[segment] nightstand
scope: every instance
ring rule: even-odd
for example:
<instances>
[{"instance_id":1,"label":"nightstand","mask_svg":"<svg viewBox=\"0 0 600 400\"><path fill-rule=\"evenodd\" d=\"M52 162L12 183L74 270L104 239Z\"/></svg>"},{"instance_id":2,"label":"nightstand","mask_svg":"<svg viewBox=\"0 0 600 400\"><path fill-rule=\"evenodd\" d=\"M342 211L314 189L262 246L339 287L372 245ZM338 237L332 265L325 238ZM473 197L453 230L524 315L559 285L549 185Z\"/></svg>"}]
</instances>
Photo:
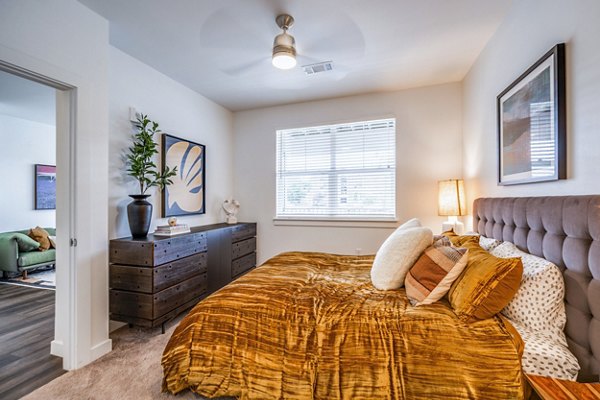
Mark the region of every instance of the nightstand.
<instances>
[{"instance_id":1,"label":"nightstand","mask_svg":"<svg viewBox=\"0 0 600 400\"><path fill-rule=\"evenodd\" d=\"M526 375L529 383L533 389L531 399L554 400L570 400L575 399L579 400L596 399L600 399L600 383L582 383L534 375Z\"/></svg>"}]
</instances>

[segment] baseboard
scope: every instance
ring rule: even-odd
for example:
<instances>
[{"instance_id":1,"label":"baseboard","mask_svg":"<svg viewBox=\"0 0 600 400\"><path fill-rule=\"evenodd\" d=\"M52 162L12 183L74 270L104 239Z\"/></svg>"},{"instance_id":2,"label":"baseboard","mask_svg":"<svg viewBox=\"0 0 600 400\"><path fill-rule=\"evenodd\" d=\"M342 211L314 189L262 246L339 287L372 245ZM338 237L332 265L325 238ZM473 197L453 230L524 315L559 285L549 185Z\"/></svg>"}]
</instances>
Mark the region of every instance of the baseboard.
<instances>
[{"instance_id":1,"label":"baseboard","mask_svg":"<svg viewBox=\"0 0 600 400\"><path fill-rule=\"evenodd\" d=\"M64 358L64 345L62 341L57 340L53 340L51 343L51 354L59 357Z\"/></svg>"},{"instance_id":2,"label":"baseboard","mask_svg":"<svg viewBox=\"0 0 600 400\"><path fill-rule=\"evenodd\" d=\"M108 353L112 350L112 340L110 339L106 339L106 340L92 347L90 352L92 360L95 360Z\"/></svg>"},{"instance_id":3,"label":"baseboard","mask_svg":"<svg viewBox=\"0 0 600 400\"><path fill-rule=\"evenodd\" d=\"M119 321L109 320L109 333L111 333L122 327L127 325L126 323Z\"/></svg>"}]
</instances>

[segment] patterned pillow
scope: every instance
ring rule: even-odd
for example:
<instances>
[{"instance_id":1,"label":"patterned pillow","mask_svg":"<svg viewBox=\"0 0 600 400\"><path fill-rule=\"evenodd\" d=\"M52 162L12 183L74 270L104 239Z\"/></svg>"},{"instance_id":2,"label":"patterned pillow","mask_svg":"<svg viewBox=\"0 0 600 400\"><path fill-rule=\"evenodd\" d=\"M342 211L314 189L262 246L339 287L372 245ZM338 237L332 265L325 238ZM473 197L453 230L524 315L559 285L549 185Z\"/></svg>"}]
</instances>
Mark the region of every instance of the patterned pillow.
<instances>
[{"instance_id":1,"label":"patterned pillow","mask_svg":"<svg viewBox=\"0 0 600 400\"><path fill-rule=\"evenodd\" d=\"M525 345L521 362L523 371L528 374L551 377L559 379L570 380L576 380L580 367L577 358L570 351L566 345L555 341L541 332L534 332L511 320L512 324L519 333L523 340Z\"/></svg>"},{"instance_id":2,"label":"patterned pillow","mask_svg":"<svg viewBox=\"0 0 600 400\"><path fill-rule=\"evenodd\" d=\"M452 244L449 239L445 236L441 235L434 235L433 238L433 244L431 245L442 246L451 246Z\"/></svg>"},{"instance_id":3,"label":"patterned pillow","mask_svg":"<svg viewBox=\"0 0 600 400\"><path fill-rule=\"evenodd\" d=\"M405 280L406 294L413 305L417 305L431 304L439 300L449 291L452 284L459 276L466 266L468 257L467 249L463 248L456 248L450 245L450 241L446 238L442 238L434 242L429 248L428 247L410 269Z\"/></svg>"},{"instance_id":4,"label":"patterned pillow","mask_svg":"<svg viewBox=\"0 0 600 400\"><path fill-rule=\"evenodd\" d=\"M488 238L484 236L480 236L479 239L479 245L485 250L489 252L490 252L500 245L503 242L493 238Z\"/></svg>"},{"instance_id":5,"label":"patterned pillow","mask_svg":"<svg viewBox=\"0 0 600 400\"><path fill-rule=\"evenodd\" d=\"M502 241L492 238L488 238L473 231L468 231L470 232L466 232L463 236L475 236L479 237L479 245L485 250L489 252L493 250L495 248L502 243Z\"/></svg>"},{"instance_id":6,"label":"patterned pillow","mask_svg":"<svg viewBox=\"0 0 600 400\"><path fill-rule=\"evenodd\" d=\"M565 290L563 277L559 268L554 264L542 258L521 251L513 243L504 242L490 253L500 258L520 257L523 264L523 273L521 285L515 296L501 312L508 318L532 332L542 332L556 341L566 346L567 342L563 331L566 323L566 316L564 300Z\"/></svg>"}]
</instances>

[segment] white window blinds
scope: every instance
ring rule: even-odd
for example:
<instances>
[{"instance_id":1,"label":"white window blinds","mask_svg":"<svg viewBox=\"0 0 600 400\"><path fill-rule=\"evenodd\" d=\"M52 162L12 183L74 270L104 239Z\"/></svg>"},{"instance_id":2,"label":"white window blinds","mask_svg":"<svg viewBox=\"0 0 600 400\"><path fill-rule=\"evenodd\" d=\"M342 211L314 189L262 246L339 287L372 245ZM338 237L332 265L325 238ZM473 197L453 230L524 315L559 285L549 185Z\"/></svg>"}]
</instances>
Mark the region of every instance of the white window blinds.
<instances>
[{"instance_id":1,"label":"white window blinds","mask_svg":"<svg viewBox=\"0 0 600 400\"><path fill-rule=\"evenodd\" d=\"M386 219L395 218L395 118L284 130L277 131L276 191L277 203L276 217L281 218L356 219Z\"/></svg>"}]
</instances>

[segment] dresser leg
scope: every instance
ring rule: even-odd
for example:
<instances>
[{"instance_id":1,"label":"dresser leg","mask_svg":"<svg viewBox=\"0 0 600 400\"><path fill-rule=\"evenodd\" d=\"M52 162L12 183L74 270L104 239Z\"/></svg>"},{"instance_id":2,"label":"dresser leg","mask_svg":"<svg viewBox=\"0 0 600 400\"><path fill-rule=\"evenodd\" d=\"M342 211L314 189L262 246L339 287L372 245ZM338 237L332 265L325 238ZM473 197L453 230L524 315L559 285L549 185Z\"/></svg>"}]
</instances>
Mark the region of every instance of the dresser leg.
<instances>
[{"instance_id":1,"label":"dresser leg","mask_svg":"<svg viewBox=\"0 0 600 400\"><path fill-rule=\"evenodd\" d=\"M133 324L132 323L128 323L128 326L130 329L133 328Z\"/></svg>"},{"instance_id":2,"label":"dresser leg","mask_svg":"<svg viewBox=\"0 0 600 400\"><path fill-rule=\"evenodd\" d=\"M165 334L165 323L164 321L161 325L161 333L164 334Z\"/></svg>"}]
</instances>

